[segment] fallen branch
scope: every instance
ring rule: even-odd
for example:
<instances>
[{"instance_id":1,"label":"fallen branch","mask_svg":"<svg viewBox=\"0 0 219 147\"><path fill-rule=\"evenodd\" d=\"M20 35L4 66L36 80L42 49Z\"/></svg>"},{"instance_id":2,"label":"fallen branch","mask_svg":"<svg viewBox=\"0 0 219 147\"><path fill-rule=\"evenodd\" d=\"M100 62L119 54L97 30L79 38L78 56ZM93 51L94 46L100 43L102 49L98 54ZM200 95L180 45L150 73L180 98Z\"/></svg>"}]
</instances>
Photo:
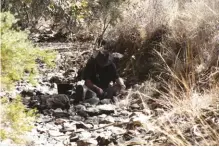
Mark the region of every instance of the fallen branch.
<instances>
[{"instance_id":1,"label":"fallen branch","mask_svg":"<svg viewBox=\"0 0 219 147\"><path fill-rule=\"evenodd\" d=\"M111 123L104 126L93 129L88 129L89 133L91 131L95 131L101 129L111 126L118 126L122 125L126 124L125 125L130 123L128 122L119 122L121 123L117 122L113 122L115 123ZM84 131L79 131L73 132L76 130L60 130L60 132L67 132L67 131L69 132L80 133Z\"/></svg>"}]
</instances>

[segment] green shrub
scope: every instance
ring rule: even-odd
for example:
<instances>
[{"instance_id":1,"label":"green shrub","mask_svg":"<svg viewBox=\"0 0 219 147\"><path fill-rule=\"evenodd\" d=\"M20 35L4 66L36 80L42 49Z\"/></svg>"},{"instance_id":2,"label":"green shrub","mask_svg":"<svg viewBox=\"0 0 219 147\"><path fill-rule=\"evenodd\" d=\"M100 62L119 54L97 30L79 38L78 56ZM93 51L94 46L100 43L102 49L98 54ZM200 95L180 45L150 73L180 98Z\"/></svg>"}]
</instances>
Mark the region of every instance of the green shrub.
<instances>
[{"instance_id":1,"label":"green shrub","mask_svg":"<svg viewBox=\"0 0 219 147\"><path fill-rule=\"evenodd\" d=\"M1 19L1 53L1 91L8 90L13 90L15 82L24 79L34 82L34 77L37 73L37 65L36 61L37 59L41 61L46 63L49 67L54 65L53 61L55 56L55 52L48 52L41 50L33 45L28 39L28 33L23 31L18 31L12 28L12 26L16 21L13 15L7 12L3 12L5 13L0 13ZM2 142L5 139L10 139L17 144L21 144L25 143L25 139L20 139L20 136L31 130L33 126L33 123L36 117L35 110L27 110L25 106L21 101L21 97L17 96L12 102L9 102L7 97L2 98L0 99L1 103L1 118L0 123L1 121L0 137Z\"/></svg>"},{"instance_id":2,"label":"green shrub","mask_svg":"<svg viewBox=\"0 0 219 147\"><path fill-rule=\"evenodd\" d=\"M18 97L16 99L9 103L6 101L4 101L8 98L2 98L1 101L2 110L1 113L1 131L0 135L1 141L5 139L11 139L14 143L18 144L22 144L25 143L25 139L20 139L19 136L24 134L25 132L30 131L33 127L33 123L35 119L36 115L35 114L36 110L35 109L27 111L26 108L21 101L21 99L22 98Z\"/></svg>"},{"instance_id":3,"label":"green shrub","mask_svg":"<svg viewBox=\"0 0 219 147\"><path fill-rule=\"evenodd\" d=\"M28 35L27 32L19 31L17 31L13 29L12 28L13 23L16 22L14 16L7 12L3 13L1 13L1 66L2 64L1 72L2 88L9 89L13 88L13 83L24 78L24 73L27 72L29 73L29 80L33 81L33 77L37 74L37 70L36 59L40 59L45 62L50 66L53 64L52 62L54 58L54 53L47 53L34 46L28 39Z\"/></svg>"}]
</instances>

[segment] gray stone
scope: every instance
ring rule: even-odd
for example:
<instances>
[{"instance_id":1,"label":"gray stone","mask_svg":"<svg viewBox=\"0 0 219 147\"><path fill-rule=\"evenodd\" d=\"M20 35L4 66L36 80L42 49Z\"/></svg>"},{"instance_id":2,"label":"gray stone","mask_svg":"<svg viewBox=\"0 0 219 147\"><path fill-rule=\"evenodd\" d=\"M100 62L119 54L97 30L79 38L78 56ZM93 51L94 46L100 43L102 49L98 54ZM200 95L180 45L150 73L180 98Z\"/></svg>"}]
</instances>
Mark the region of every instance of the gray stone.
<instances>
[{"instance_id":1,"label":"gray stone","mask_svg":"<svg viewBox=\"0 0 219 147\"><path fill-rule=\"evenodd\" d=\"M126 110L123 110L119 113L123 116L128 116L132 113Z\"/></svg>"},{"instance_id":2,"label":"gray stone","mask_svg":"<svg viewBox=\"0 0 219 147\"><path fill-rule=\"evenodd\" d=\"M112 100L111 102L111 99L104 99L99 102L102 104L111 104Z\"/></svg>"},{"instance_id":3,"label":"gray stone","mask_svg":"<svg viewBox=\"0 0 219 147\"><path fill-rule=\"evenodd\" d=\"M86 124L83 122L76 122L76 128L78 129L82 129L80 128L85 129L89 129L93 127L94 126L90 124Z\"/></svg>"},{"instance_id":4,"label":"gray stone","mask_svg":"<svg viewBox=\"0 0 219 147\"><path fill-rule=\"evenodd\" d=\"M79 110L77 113L78 115L82 117L86 118L90 115L85 111L83 110Z\"/></svg>"},{"instance_id":5,"label":"gray stone","mask_svg":"<svg viewBox=\"0 0 219 147\"><path fill-rule=\"evenodd\" d=\"M55 137L60 136L65 134L59 132L59 131L52 130L48 130L50 131L48 132L50 136Z\"/></svg>"},{"instance_id":6,"label":"gray stone","mask_svg":"<svg viewBox=\"0 0 219 147\"><path fill-rule=\"evenodd\" d=\"M101 105L97 106L97 110L98 108L100 112L100 114L107 114L107 115L111 114L115 112L115 105L109 104L103 104L105 105Z\"/></svg>"},{"instance_id":7,"label":"gray stone","mask_svg":"<svg viewBox=\"0 0 219 147\"><path fill-rule=\"evenodd\" d=\"M84 103L81 104L84 105L86 107L91 107L93 106L89 103L84 102Z\"/></svg>"},{"instance_id":8,"label":"gray stone","mask_svg":"<svg viewBox=\"0 0 219 147\"><path fill-rule=\"evenodd\" d=\"M39 134L46 133L48 129L40 126L37 127L37 132L41 133Z\"/></svg>"},{"instance_id":9,"label":"gray stone","mask_svg":"<svg viewBox=\"0 0 219 147\"><path fill-rule=\"evenodd\" d=\"M75 115L77 116L71 116L70 118L71 120L80 121L84 121L85 119L83 117L79 116Z\"/></svg>"},{"instance_id":10,"label":"gray stone","mask_svg":"<svg viewBox=\"0 0 219 147\"><path fill-rule=\"evenodd\" d=\"M132 109L139 109L141 107L139 105L135 103L136 104L133 104L129 107Z\"/></svg>"},{"instance_id":11,"label":"gray stone","mask_svg":"<svg viewBox=\"0 0 219 147\"><path fill-rule=\"evenodd\" d=\"M58 113L58 112L62 112L64 111L60 108L55 109L53 112Z\"/></svg>"},{"instance_id":12,"label":"gray stone","mask_svg":"<svg viewBox=\"0 0 219 147\"><path fill-rule=\"evenodd\" d=\"M92 138L85 140L78 140L77 142L77 146L96 146L98 144L97 140L96 140Z\"/></svg>"},{"instance_id":13,"label":"gray stone","mask_svg":"<svg viewBox=\"0 0 219 147\"><path fill-rule=\"evenodd\" d=\"M91 98L87 99L83 102L91 104L92 105L96 105L100 102L99 98Z\"/></svg>"},{"instance_id":14,"label":"gray stone","mask_svg":"<svg viewBox=\"0 0 219 147\"><path fill-rule=\"evenodd\" d=\"M80 105L77 105L74 107L76 111L82 110L86 110L86 107L84 105L78 104Z\"/></svg>"},{"instance_id":15,"label":"gray stone","mask_svg":"<svg viewBox=\"0 0 219 147\"><path fill-rule=\"evenodd\" d=\"M81 132L79 135L79 139L81 140L85 140L91 138L91 134L92 133L88 132L84 131L86 132Z\"/></svg>"},{"instance_id":16,"label":"gray stone","mask_svg":"<svg viewBox=\"0 0 219 147\"><path fill-rule=\"evenodd\" d=\"M89 108L85 111L87 112L89 116L95 116L99 115L100 112L99 109L92 107L93 108Z\"/></svg>"},{"instance_id":17,"label":"gray stone","mask_svg":"<svg viewBox=\"0 0 219 147\"><path fill-rule=\"evenodd\" d=\"M75 134L73 134L69 137L70 139L69 138L70 142L76 142L79 138L79 136Z\"/></svg>"},{"instance_id":18,"label":"gray stone","mask_svg":"<svg viewBox=\"0 0 219 147\"><path fill-rule=\"evenodd\" d=\"M85 121L85 123L90 124L94 124L92 125L99 124L99 118L96 116L92 116L94 117L88 117Z\"/></svg>"},{"instance_id":19,"label":"gray stone","mask_svg":"<svg viewBox=\"0 0 219 147\"><path fill-rule=\"evenodd\" d=\"M105 118L100 119L100 123L105 124L114 123L115 121L115 120L112 116L108 116Z\"/></svg>"},{"instance_id":20,"label":"gray stone","mask_svg":"<svg viewBox=\"0 0 219 147\"><path fill-rule=\"evenodd\" d=\"M127 131L125 129L118 127L111 126L107 127L107 130L111 131L112 133L117 135L125 133Z\"/></svg>"},{"instance_id":21,"label":"gray stone","mask_svg":"<svg viewBox=\"0 0 219 147\"><path fill-rule=\"evenodd\" d=\"M72 130L76 131L77 129L75 123L71 123L67 122L63 124L64 128L66 131L71 130Z\"/></svg>"}]
</instances>

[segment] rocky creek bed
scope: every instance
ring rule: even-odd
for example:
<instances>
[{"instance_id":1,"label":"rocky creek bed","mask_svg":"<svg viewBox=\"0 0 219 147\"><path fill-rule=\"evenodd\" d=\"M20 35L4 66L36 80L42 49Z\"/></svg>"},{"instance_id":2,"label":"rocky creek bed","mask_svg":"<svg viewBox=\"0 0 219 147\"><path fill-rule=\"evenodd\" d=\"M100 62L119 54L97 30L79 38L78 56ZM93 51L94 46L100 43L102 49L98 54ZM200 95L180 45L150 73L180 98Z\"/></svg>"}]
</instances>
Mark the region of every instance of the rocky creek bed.
<instances>
[{"instance_id":1,"label":"rocky creek bed","mask_svg":"<svg viewBox=\"0 0 219 147\"><path fill-rule=\"evenodd\" d=\"M27 145L32 145L77 146L85 146L100 145L105 146L110 145L112 146L117 145L175 145L168 136L168 134L162 133L161 126L155 127L159 125L159 117L164 115L163 114L166 109L153 99L157 95L150 90L144 92L144 97L150 97L146 100L143 100L138 91L142 85L133 85L127 92L120 95L112 100L106 99L94 103L89 101L83 103L75 104L72 95L67 94L70 100L69 110L58 108L52 108L44 109L38 113L37 119L31 132L26 133L23 138L29 141ZM33 100L42 106L42 102L37 99L32 99L35 97L43 99L52 99L54 100L65 99L65 95L60 94L59 84L70 84L74 90L75 84L83 83L78 76L79 71L85 64L88 58L91 56L93 47L90 43L67 44L57 43L53 44L49 43L47 44L41 44L42 48L47 49L56 49L58 52L56 61L56 67L53 69L49 69L41 62L39 62L39 69L40 73L36 78L39 84L33 85L26 81L22 81L18 82L14 91L1 93L1 96L6 95L12 100L17 94L21 94L24 105L30 106L30 104ZM203 140L200 136L199 129L203 129L204 126L198 124L191 124L190 120L182 116L175 114L171 115L172 123L185 125L182 131L184 135L191 145L198 145ZM209 110L203 110L202 116L208 124L218 132L218 110L213 113ZM9 145L11 141L7 140L1 143L1 145ZM64 87L60 89L62 90L66 88L69 89L69 87ZM70 93L74 93L73 89ZM169 125L169 121L165 124Z\"/></svg>"},{"instance_id":2,"label":"rocky creek bed","mask_svg":"<svg viewBox=\"0 0 219 147\"><path fill-rule=\"evenodd\" d=\"M54 109L46 109L39 113L36 121L33 130L24 136L28 141L30 145L63 145L70 146L81 145L79 146L88 145L125 145L140 144L142 145L149 144L145 141L138 142L148 136L149 130L147 130L142 126L143 122L146 122L149 118L150 113L143 111L143 106L136 103L135 102L131 104L131 100L124 96L117 97L113 103L110 99L105 99L94 105L91 103L80 103L76 105L72 103L73 100L70 96L70 108L68 112L60 108ZM50 98L55 96L58 98L63 96L59 95L57 86L61 83L70 83L74 86L76 83L78 71L86 62L86 60L90 57L92 46L88 44L77 44L77 48L71 44L64 45L60 42L55 44L41 44L42 48L53 49L55 48L58 52L55 69L47 69L44 64L39 62L39 66L40 74L36 78L39 84L33 85L26 81L21 81L17 83L16 90L10 93L5 92L1 95L7 95L12 99L17 94L21 94L24 104L29 106L34 97L43 97Z\"/></svg>"}]
</instances>

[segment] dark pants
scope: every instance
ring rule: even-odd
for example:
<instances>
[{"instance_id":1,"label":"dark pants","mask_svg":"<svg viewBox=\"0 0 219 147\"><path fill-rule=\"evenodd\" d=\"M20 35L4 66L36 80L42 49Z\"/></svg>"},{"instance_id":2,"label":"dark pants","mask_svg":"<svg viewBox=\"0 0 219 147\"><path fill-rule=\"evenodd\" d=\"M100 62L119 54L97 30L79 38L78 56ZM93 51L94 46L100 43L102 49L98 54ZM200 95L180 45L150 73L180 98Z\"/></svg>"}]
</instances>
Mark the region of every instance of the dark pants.
<instances>
[{"instance_id":1,"label":"dark pants","mask_svg":"<svg viewBox=\"0 0 219 147\"><path fill-rule=\"evenodd\" d=\"M115 84L114 86L109 86L108 88L104 89L104 94L102 95L98 95L93 91L86 86L85 85L81 86L83 85L78 85L76 88L76 93L75 102L83 101L87 99L94 98L104 99L106 98L111 99L119 93L120 89L118 86L118 85Z\"/></svg>"}]
</instances>

